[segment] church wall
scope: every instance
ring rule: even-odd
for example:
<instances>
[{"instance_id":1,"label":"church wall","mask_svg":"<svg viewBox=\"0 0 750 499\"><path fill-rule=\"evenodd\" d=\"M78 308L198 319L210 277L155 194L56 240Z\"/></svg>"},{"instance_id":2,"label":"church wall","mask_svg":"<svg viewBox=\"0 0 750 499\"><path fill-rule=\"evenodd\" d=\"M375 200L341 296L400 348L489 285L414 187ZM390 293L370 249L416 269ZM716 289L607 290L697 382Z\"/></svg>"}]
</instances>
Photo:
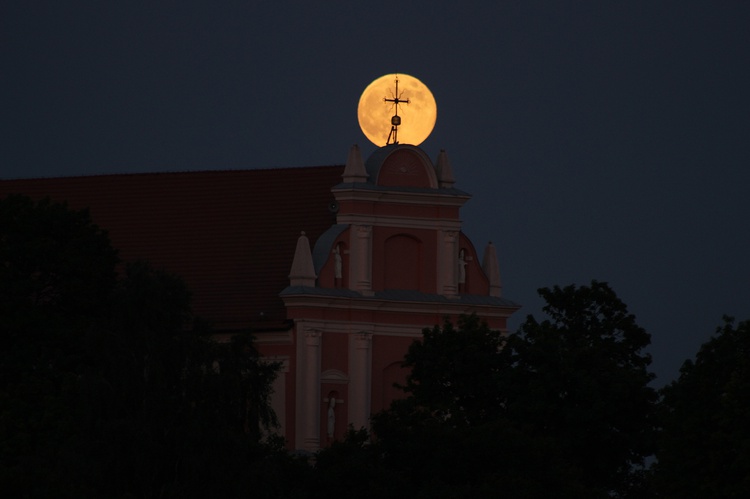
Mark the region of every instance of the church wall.
<instances>
[{"instance_id":1,"label":"church wall","mask_svg":"<svg viewBox=\"0 0 750 499\"><path fill-rule=\"evenodd\" d=\"M437 257L437 252L434 244L427 244L435 238L434 231L423 229L406 229L391 227L373 227L372 277L373 290L378 291L386 289L414 289L426 293L436 293L437 287L436 273ZM402 274L401 278L397 277Z\"/></svg>"},{"instance_id":2,"label":"church wall","mask_svg":"<svg viewBox=\"0 0 750 499\"><path fill-rule=\"evenodd\" d=\"M405 337L376 335L373 339L373 344L371 410L375 413L387 408L393 400L404 397L403 391L393 387L394 381L403 384L406 380L407 370L400 367L411 343L418 338L412 337Z\"/></svg>"},{"instance_id":3,"label":"church wall","mask_svg":"<svg viewBox=\"0 0 750 499\"><path fill-rule=\"evenodd\" d=\"M348 343L346 334L342 333L338 333L323 331L322 340L323 345L321 359L321 371L337 370L345 373L347 371Z\"/></svg>"},{"instance_id":4,"label":"church wall","mask_svg":"<svg viewBox=\"0 0 750 499\"><path fill-rule=\"evenodd\" d=\"M423 288L421 280L424 270L421 265L422 261L423 246L422 241L408 234L397 234L385 240L383 252L384 259L382 288L387 289L414 290Z\"/></svg>"},{"instance_id":5,"label":"church wall","mask_svg":"<svg viewBox=\"0 0 750 499\"><path fill-rule=\"evenodd\" d=\"M421 330L444 323L446 315L436 308L432 313L419 314L407 311L367 311L371 321L357 321L349 318L357 315L354 310L315 307L309 310L325 310L328 317L320 322L311 318L311 313L304 314L308 324L328 324L318 329L318 346L312 346L315 341L303 332L295 335L298 345L259 345L259 349L265 358L285 359L285 367L282 371L283 383L274 385L282 392L283 405L279 415L287 420L282 422L284 435L295 448L312 448L316 445L328 445L331 440L328 435L330 394L334 391L337 401L335 408L334 440L343 438L347 425L351 422L353 406L363 404L357 386L369 386L369 406L366 413L375 413L387 408L393 400L405 396L401 390L393 387L393 382L405 384L407 371L400 366L411 343L421 338ZM363 370L371 375L370 379L358 379L355 372L360 366L360 361L352 357L352 345L357 342L362 330L371 331L371 367ZM310 431L300 434L300 429L308 428L304 421L310 420L309 409L316 412L315 418L310 421L317 429L320 444L310 443ZM493 329L505 329L505 318L494 317L487 321ZM318 364L310 364L310 358L299 359L299 350L308 356L317 350ZM278 399L274 397L274 408L278 411ZM455 322L458 317L454 314L447 318ZM339 320L335 320L336 312L340 313Z\"/></svg>"}]
</instances>

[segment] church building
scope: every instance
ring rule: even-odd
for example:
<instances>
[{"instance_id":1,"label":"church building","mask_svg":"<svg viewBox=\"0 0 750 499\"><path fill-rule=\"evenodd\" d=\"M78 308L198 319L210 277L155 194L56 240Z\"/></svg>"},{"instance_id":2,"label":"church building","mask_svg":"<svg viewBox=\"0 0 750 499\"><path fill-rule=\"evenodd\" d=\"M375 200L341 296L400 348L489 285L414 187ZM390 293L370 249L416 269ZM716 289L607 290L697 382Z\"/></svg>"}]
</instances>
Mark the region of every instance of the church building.
<instances>
[{"instance_id":1,"label":"church building","mask_svg":"<svg viewBox=\"0 0 750 499\"><path fill-rule=\"evenodd\" d=\"M74 177L0 180L0 198L13 193L67 202L72 209L88 208L94 223L107 230L123 261L143 260L183 278L193 294L193 314L209 321L219 341L239 333L253 333L260 355L283 366L275 382L272 402L290 449L314 451L343 436L348 427L368 427L370 415L384 409L402 394L393 384L405 382L407 372L400 366L410 344L421 337L422 329L474 312L494 329L506 330L506 321L520 306L503 297L495 247L490 242L480 253L461 230L460 209L471 197L456 187L452 167L443 150L434 162L418 146L394 143L378 148L364 161L357 146L351 147L345 166L106 175Z\"/></svg>"}]
</instances>

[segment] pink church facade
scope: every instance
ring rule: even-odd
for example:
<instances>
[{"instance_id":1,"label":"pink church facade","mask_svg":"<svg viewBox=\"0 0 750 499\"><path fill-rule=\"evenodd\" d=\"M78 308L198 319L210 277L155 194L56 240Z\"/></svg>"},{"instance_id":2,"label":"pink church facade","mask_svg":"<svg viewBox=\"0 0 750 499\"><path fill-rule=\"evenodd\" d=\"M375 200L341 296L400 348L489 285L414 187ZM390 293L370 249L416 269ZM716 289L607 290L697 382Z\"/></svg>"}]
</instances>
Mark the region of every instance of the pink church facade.
<instances>
[{"instance_id":1,"label":"pink church facade","mask_svg":"<svg viewBox=\"0 0 750 499\"><path fill-rule=\"evenodd\" d=\"M410 343L421 337L422 329L474 312L494 329L505 330L508 319L520 306L502 296L496 251L491 242L480 254L461 229L460 209L471 197L455 187L452 167L443 151L433 163L421 148L408 145L392 145L378 149L364 162L357 147L352 147L345 166L159 173L32 179L0 180L0 196L15 193L67 202L72 209L88 209L94 222L107 230L123 261L143 260L182 277L193 293L193 313L211 322L219 341L235 334L252 333L262 357L282 364L272 401L289 448L314 451L343 436L349 426L368 427L370 415L385 408L402 393L392 385L406 379L401 363Z\"/></svg>"},{"instance_id":2,"label":"pink church facade","mask_svg":"<svg viewBox=\"0 0 750 499\"><path fill-rule=\"evenodd\" d=\"M400 393L393 383L404 382L407 372L400 366L409 345L421 336L422 329L468 313L476 313L494 329L505 330L508 317L519 308L516 304L502 297L496 252L490 242L481 259L472 243L461 231L460 208L471 196L455 188L452 167L443 151L434 165L421 149L406 144L381 147L364 164L357 147L352 148L343 175L343 182L332 188L337 222L319 237L312 248L305 234L299 237L289 276L291 284L281 292L288 318L295 324L284 344L262 334L257 334L261 351L289 366L278 381L277 392L286 396L274 401L277 412L286 418L286 436L295 448L313 451L342 436L348 427L368 427L370 415L386 408Z\"/></svg>"}]
</instances>

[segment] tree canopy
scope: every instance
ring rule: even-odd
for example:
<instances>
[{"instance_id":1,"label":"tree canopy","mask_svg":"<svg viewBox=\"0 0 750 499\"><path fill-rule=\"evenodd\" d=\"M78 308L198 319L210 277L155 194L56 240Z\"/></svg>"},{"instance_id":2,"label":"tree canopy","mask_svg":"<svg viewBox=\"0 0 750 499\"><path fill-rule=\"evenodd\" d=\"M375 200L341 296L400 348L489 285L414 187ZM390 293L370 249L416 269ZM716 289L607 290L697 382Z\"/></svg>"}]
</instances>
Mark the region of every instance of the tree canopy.
<instances>
[{"instance_id":1,"label":"tree canopy","mask_svg":"<svg viewBox=\"0 0 750 499\"><path fill-rule=\"evenodd\" d=\"M5 328L22 327L22 324L11 324L9 320L33 319L28 311L33 308L35 317L73 318L85 314L90 317L104 309L103 301L115 285L117 253L111 246L107 233L92 223L87 211L72 211L64 204L54 203L48 199L36 202L25 196L12 195L0 201L0 291L0 305Z\"/></svg>"},{"instance_id":2,"label":"tree canopy","mask_svg":"<svg viewBox=\"0 0 750 499\"><path fill-rule=\"evenodd\" d=\"M278 365L261 362L249 336L241 334L228 343L212 342L209 327L191 315L189 291L181 279L140 262L120 264L105 231L94 225L86 211L72 211L62 204L14 196L0 200L0 403L0 479L5 493L15 497L175 497L240 496L252 489L269 494L291 490L294 482L278 477L298 467L277 439L265 440L265 433L277 423L268 402Z\"/></svg>"},{"instance_id":3,"label":"tree canopy","mask_svg":"<svg viewBox=\"0 0 750 499\"><path fill-rule=\"evenodd\" d=\"M405 357L404 366L411 369L404 390L408 397L394 402L388 410L374 416L373 427L376 437L375 452L383 456L382 466L390 472L391 482L398 483L404 497L472 497L491 496L494 487L505 481L517 479L515 464L538 463L535 449L525 448L514 440L518 435L505 418L509 357L502 348L502 333L492 330L475 315L461 317L456 325L446 320L443 326L424 329L422 339L413 343Z\"/></svg>"},{"instance_id":4,"label":"tree canopy","mask_svg":"<svg viewBox=\"0 0 750 499\"><path fill-rule=\"evenodd\" d=\"M510 367L508 357L502 349L504 340L500 331L493 331L475 315L460 317L456 326L447 320L441 328L437 326L423 330L422 340L412 343L406 355L403 366L410 369L404 390L412 401L430 409L430 417L452 427L470 427L493 421L502 416L506 398L503 383Z\"/></svg>"},{"instance_id":5,"label":"tree canopy","mask_svg":"<svg viewBox=\"0 0 750 499\"><path fill-rule=\"evenodd\" d=\"M679 378L663 388L660 412L662 426L654 478L656 490L660 497L675 498L704 497L750 497L750 430L748 424L750 420L750 321L735 323L732 318L725 317L724 324L717 328L715 335L701 347L694 361L689 359L682 365Z\"/></svg>"},{"instance_id":6,"label":"tree canopy","mask_svg":"<svg viewBox=\"0 0 750 499\"><path fill-rule=\"evenodd\" d=\"M425 497L493 496L501 488L505 497L548 497L553 490L555 497L638 497L643 485L644 459L653 453L656 392L648 386L653 377L647 370L651 359L644 351L651 339L607 284L594 281L590 286L539 289L540 294L546 301L544 321L529 316L518 332L506 336L487 327L475 316L462 316L455 327L451 322L423 331L422 339L410 347L403 365L412 369L404 389L407 396L373 419L373 428L387 468L401 471L405 489Z\"/></svg>"},{"instance_id":7,"label":"tree canopy","mask_svg":"<svg viewBox=\"0 0 750 499\"><path fill-rule=\"evenodd\" d=\"M514 352L514 376L509 417L523 425L525 431L548 435L564 454L569 477L578 479L589 490L592 496L625 495L641 481L645 458L653 454L655 433L654 411L657 394L649 384L654 377L648 370L651 360L645 349L650 343L650 335L637 324L634 316L606 283L593 281L590 286L555 287L538 291L547 303L543 310L549 318L540 322L530 315L522 325L518 334L510 336L508 345Z\"/></svg>"}]
</instances>

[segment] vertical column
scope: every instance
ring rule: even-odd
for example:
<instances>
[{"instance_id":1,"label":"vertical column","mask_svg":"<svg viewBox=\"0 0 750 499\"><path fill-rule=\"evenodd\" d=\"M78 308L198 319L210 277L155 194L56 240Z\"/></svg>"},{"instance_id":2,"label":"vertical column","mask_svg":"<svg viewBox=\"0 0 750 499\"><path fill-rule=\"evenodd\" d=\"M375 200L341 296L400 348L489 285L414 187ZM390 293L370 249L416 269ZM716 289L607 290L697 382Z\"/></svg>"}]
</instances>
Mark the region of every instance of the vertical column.
<instances>
[{"instance_id":1,"label":"vertical column","mask_svg":"<svg viewBox=\"0 0 750 499\"><path fill-rule=\"evenodd\" d=\"M280 426L279 431L280 435L285 436L288 432L286 414L286 401L287 387L286 378L289 372L289 356L264 358L263 360L269 362L281 362L282 365L272 386L274 392L271 397L271 406L275 413L279 421Z\"/></svg>"},{"instance_id":2,"label":"vertical column","mask_svg":"<svg viewBox=\"0 0 750 499\"><path fill-rule=\"evenodd\" d=\"M438 270L440 293L446 296L452 297L457 296L458 292L457 278L458 266L458 231L452 230L440 230L438 233Z\"/></svg>"},{"instance_id":3,"label":"vertical column","mask_svg":"<svg viewBox=\"0 0 750 499\"><path fill-rule=\"evenodd\" d=\"M320 447L320 413L319 408L320 392L321 332L316 330L305 330L303 340L299 344L301 348L298 352L304 364L298 371L297 415L297 423L296 448L301 448L313 452L317 451Z\"/></svg>"},{"instance_id":4,"label":"vertical column","mask_svg":"<svg viewBox=\"0 0 750 499\"><path fill-rule=\"evenodd\" d=\"M365 295L372 295L372 226L366 225L353 225L352 228L350 267L350 277L349 288L359 292Z\"/></svg>"},{"instance_id":5,"label":"vertical column","mask_svg":"<svg viewBox=\"0 0 750 499\"><path fill-rule=\"evenodd\" d=\"M372 333L358 332L350 336L350 361L349 370L350 374L349 395L349 423L357 430L362 427L369 428L369 420L371 409L371 402L372 386L371 375L372 353Z\"/></svg>"}]
</instances>

